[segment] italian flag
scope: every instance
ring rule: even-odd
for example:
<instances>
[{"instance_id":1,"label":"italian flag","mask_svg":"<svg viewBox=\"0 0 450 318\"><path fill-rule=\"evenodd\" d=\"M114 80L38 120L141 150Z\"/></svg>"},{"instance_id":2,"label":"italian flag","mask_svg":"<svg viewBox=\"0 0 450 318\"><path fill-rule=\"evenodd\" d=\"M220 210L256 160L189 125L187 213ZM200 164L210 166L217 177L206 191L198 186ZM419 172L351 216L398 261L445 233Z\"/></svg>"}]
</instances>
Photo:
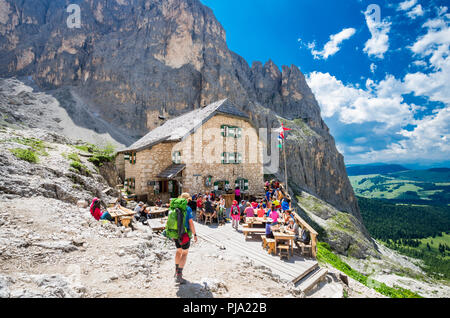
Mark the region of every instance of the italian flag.
<instances>
[{"instance_id":1,"label":"italian flag","mask_svg":"<svg viewBox=\"0 0 450 318\"><path fill-rule=\"evenodd\" d=\"M292 129L284 127L284 125L282 122L281 127L279 130L279 134L278 138L279 142L278 148L282 149L282 145L283 141L285 138L285 131L289 131L292 130Z\"/></svg>"}]
</instances>

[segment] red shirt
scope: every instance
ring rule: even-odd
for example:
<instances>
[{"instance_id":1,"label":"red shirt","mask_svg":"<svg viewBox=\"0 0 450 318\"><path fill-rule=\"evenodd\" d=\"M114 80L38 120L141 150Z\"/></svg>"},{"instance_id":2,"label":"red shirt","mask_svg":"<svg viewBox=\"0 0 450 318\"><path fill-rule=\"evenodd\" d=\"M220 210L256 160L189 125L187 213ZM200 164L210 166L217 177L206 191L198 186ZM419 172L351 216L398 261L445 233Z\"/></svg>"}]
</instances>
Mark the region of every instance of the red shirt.
<instances>
[{"instance_id":1,"label":"red shirt","mask_svg":"<svg viewBox=\"0 0 450 318\"><path fill-rule=\"evenodd\" d=\"M90 210L91 214L97 221L100 220L100 219L102 215L101 209L97 207L95 210L93 210L94 204L97 200L98 202L98 198L94 198L92 204L91 202Z\"/></svg>"},{"instance_id":2,"label":"red shirt","mask_svg":"<svg viewBox=\"0 0 450 318\"><path fill-rule=\"evenodd\" d=\"M202 208L202 199L198 199L197 202L197 208Z\"/></svg>"}]
</instances>

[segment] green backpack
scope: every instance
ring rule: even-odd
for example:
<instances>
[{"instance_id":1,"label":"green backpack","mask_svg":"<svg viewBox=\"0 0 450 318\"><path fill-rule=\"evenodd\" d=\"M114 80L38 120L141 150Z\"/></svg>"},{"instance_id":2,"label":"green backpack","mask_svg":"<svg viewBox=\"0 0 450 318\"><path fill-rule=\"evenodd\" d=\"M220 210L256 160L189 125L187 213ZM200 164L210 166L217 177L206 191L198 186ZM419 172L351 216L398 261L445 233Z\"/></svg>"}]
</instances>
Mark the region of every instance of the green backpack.
<instances>
[{"instance_id":1,"label":"green backpack","mask_svg":"<svg viewBox=\"0 0 450 318\"><path fill-rule=\"evenodd\" d=\"M180 239L183 233L187 233L191 238L191 231L186 228L185 224L187 209L187 199L178 198L172 200L170 204L168 220L167 221L165 231L165 237L172 239ZM182 213L182 221L183 227L179 232L178 225L178 213Z\"/></svg>"}]
</instances>

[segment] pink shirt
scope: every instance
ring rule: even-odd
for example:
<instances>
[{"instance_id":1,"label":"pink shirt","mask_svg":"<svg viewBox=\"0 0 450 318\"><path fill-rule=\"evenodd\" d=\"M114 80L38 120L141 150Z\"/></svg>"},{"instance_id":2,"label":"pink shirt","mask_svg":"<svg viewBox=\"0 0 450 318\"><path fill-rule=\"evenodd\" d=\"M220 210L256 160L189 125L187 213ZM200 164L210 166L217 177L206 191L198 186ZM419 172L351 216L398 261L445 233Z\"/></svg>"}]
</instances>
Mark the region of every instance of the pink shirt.
<instances>
[{"instance_id":1,"label":"pink shirt","mask_svg":"<svg viewBox=\"0 0 450 318\"><path fill-rule=\"evenodd\" d=\"M235 191L235 195L238 196L240 196L240 189L236 189Z\"/></svg>"},{"instance_id":2,"label":"pink shirt","mask_svg":"<svg viewBox=\"0 0 450 318\"><path fill-rule=\"evenodd\" d=\"M254 209L251 207L247 207L244 212L245 213L247 217L254 217Z\"/></svg>"},{"instance_id":3,"label":"pink shirt","mask_svg":"<svg viewBox=\"0 0 450 318\"><path fill-rule=\"evenodd\" d=\"M278 222L278 212L276 210L272 210L269 216L269 219L270 217L273 221L274 222Z\"/></svg>"}]
</instances>

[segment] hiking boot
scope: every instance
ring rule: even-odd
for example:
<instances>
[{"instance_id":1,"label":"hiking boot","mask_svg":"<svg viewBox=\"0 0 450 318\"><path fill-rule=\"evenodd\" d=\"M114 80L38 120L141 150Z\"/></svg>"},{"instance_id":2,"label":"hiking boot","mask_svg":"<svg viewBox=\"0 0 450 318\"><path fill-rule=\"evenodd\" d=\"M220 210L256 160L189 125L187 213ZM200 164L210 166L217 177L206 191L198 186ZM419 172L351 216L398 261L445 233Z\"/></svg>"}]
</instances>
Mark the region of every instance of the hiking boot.
<instances>
[{"instance_id":1,"label":"hiking boot","mask_svg":"<svg viewBox=\"0 0 450 318\"><path fill-rule=\"evenodd\" d=\"M176 283L181 284L181 285L186 284L187 281L181 276L183 275L177 275L176 278Z\"/></svg>"}]
</instances>

